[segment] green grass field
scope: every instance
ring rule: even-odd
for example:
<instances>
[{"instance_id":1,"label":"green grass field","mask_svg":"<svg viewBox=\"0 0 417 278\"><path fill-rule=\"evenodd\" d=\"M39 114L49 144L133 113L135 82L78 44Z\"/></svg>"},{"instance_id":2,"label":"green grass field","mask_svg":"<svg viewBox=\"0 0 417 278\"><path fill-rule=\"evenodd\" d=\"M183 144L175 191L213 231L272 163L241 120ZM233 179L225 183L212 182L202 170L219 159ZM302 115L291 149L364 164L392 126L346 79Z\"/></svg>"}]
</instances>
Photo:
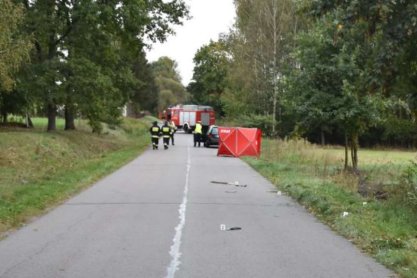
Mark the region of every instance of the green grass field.
<instances>
[{"instance_id":1,"label":"green grass field","mask_svg":"<svg viewBox=\"0 0 417 278\"><path fill-rule=\"evenodd\" d=\"M9 128L0 128L0 233L19 226L32 217L40 214L49 207L53 206L93 183L93 182L115 170L138 155L149 143L148 128L152 119L148 118L141 120L125 119L120 127L116 128L105 127L102 135L92 134L90 129L84 121L76 121L77 131L63 131L63 120L58 119L57 124L58 131L45 133L46 119L33 119L35 129Z\"/></svg>"},{"instance_id":2,"label":"green grass field","mask_svg":"<svg viewBox=\"0 0 417 278\"><path fill-rule=\"evenodd\" d=\"M379 261L395 271L403 277L417 277L417 214L416 207L411 205L403 199L401 193L404 172L416 161L416 153L405 151L360 150L359 154L360 168L364 183L376 193L381 191L387 194L385 199L378 199L378 194L371 194L364 196L358 193L359 177L343 171L344 148L324 148L301 141L285 141L263 140L262 156L258 159L250 158L245 159L249 164L274 183L279 189L296 199L330 227L353 242L360 248L373 256Z\"/></svg>"}]
</instances>

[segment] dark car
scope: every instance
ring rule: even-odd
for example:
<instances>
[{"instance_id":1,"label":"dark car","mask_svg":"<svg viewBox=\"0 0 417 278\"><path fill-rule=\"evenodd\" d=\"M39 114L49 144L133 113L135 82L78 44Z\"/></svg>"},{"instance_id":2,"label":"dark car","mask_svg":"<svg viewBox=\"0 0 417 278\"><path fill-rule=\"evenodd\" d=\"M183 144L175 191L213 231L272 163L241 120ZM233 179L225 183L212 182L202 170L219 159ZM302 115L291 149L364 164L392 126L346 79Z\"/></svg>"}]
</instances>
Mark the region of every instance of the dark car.
<instances>
[{"instance_id":1,"label":"dark car","mask_svg":"<svg viewBox=\"0 0 417 278\"><path fill-rule=\"evenodd\" d=\"M218 146L219 142L219 138L218 127L214 125L213 125L211 126L210 126L204 140L204 146L206 147L215 146L213 145Z\"/></svg>"}]
</instances>

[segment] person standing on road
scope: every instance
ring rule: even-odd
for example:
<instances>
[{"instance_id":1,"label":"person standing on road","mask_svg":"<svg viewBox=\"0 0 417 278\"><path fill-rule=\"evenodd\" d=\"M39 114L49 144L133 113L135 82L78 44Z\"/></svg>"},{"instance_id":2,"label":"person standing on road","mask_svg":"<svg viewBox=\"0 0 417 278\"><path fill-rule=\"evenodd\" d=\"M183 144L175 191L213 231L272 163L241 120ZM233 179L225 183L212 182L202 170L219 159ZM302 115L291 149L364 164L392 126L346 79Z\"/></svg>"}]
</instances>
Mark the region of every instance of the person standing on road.
<instances>
[{"instance_id":1,"label":"person standing on road","mask_svg":"<svg viewBox=\"0 0 417 278\"><path fill-rule=\"evenodd\" d=\"M150 129L151 136L151 140L153 148L153 150L154 150L158 149L160 133L161 133L160 127L158 125L157 121L154 121L153 124Z\"/></svg>"},{"instance_id":2,"label":"person standing on road","mask_svg":"<svg viewBox=\"0 0 417 278\"><path fill-rule=\"evenodd\" d=\"M177 129L177 128L174 122L170 119L168 123L168 125L169 125L171 129L171 133L170 136L172 145L174 146L174 135Z\"/></svg>"},{"instance_id":3,"label":"person standing on road","mask_svg":"<svg viewBox=\"0 0 417 278\"><path fill-rule=\"evenodd\" d=\"M169 141L171 137L171 128L169 126L167 121L165 121L164 126L163 124L161 131L162 129L163 142L165 151L167 148L168 150Z\"/></svg>"},{"instance_id":4,"label":"person standing on road","mask_svg":"<svg viewBox=\"0 0 417 278\"><path fill-rule=\"evenodd\" d=\"M200 147L201 140L202 134L202 126L201 121L198 121L196 124L194 132L194 146L195 148L198 142L198 147Z\"/></svg>"}]
</instances>

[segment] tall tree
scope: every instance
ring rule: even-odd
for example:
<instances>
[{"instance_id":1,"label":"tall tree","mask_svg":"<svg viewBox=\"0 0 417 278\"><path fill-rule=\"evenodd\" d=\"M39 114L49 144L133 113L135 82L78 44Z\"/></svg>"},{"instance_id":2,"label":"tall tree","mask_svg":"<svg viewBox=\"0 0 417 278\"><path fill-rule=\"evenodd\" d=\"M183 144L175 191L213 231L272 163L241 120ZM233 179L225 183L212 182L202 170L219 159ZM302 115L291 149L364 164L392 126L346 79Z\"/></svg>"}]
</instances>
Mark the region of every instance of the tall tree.
<instances>
[{"instance_id":1,"label":"tall tree","mask_svg":"<svg viewBox=\"0 0 417 278\"><path fill-rule=\"evenodd\" d=\"M28 59L30 47L30 36L25 36L21 29L21 26L24 18L23 7L15 4L10 0L1 0L0 5L0 91L11 91L15 82L14 75L23 61Z\"/></svg>"},{"instance_id":2,"label":"tall tree","mask_svg":"<svg viewBox=\"0 0 417 278\"><path fill-rule=\"evenodd\" d=\"M202 46L197 52L194 57L194 65L195 63L193 78L194 81L189 84L188 89L192 96L194 101L198 103L213 106L215 111L220 115L224 114L222 106L221 99L226 87L229 61L228 54L224 41L220 40L216 42L212 41L207 45Z\"/></svg>"},{"instance_id":3,"label":"tall tree","mask_svg":"<svg viewBox=\"0 0 417 278\"><path fill-rule=\"evenodd\" d=\"M180 24L188 12L183 0L177 0L166 2L161 0L145 1L138 0L130 1L89 1L68 0L64 1L24 1L29 17L27 26L28 32L33 32L36 39L35 43L34 64L31 70L36 73L36 80L26 80L35 85L33 89L44 102L48 112L48 130L55 130L56 105L66 104L67 109L68 121L74 118L69 116L78 110L89 119L96 129L99 121L112 120L120 112L121 108L139 83L133 74L134 62L140 54L144 45L143 41L146 37L153 41L163 41L168 33L172 33L172 24ZM71 82L82 79L86 87L80 88L80 85ZM76 76L79 72L88 73L84 76ZM69 123L68 128L74 127Z\"/></svg>"},{"instance_id":4,"label":"tall tree","mask_svg":"<svg viewBox=\"0 0 417 278\"><path fill-rule=\"evenodd\" d=\"M26 105L25 98L17 92L16 75L23 62L29 61L30 41L30 35L25 35L22 31L22 26L24 18L23 6L14 4L11 0L1 0L0 3L0 114L3 122L7 122L7 115L10 113L18 113L23 111Z\"/></svg>"},{"instance_id":5,"label":"tall tree","mask_svg":"<svg viewBox=\"0 0 417 278\"><path fill-rule=\"evenodd\" d=\"M178 72L177 63L173 60L168 57L160 57L157 61L152 63L152 70L159 93L158 111L161 111L171 105L182 103L189 98L185 89L185 88L181 82L181 78Z\"/></svg>"},{"instance_id":6,"label":"tall tree","mask_svg":"<svg viewBox=\"0 0 417 278\"><path fill-rule=\"evenodd\" d=\"M233 49L240 49L234 53L242 56L234 56L237 61L247 61L246 66L250 67L252 82L247 84L251 86L248 90L254 95L253 99L256 100L256 113L262 113L271 117L271 130L274 135L276 132L276 120L281 118L282 114L282 90L280 83L283 79L284 72L286 65L290 63L291 56L289 56L293 35L298 31L299 22L296 12L296 3L291 0L236 0L237 14L236 28L239 36L234 36L235 43L238 43L238 47ZM245 76L240 79L245 79L249 76ZM238 65L246 65L239 62Z\"/></svg>"},{"instance_id":7,"label":"tall tree","mask_svg":"<svg viewBox=\"0 0 417 278\"><path fill-rule=\"evenodd\" d=\"M318 129L322 131L330 126L338 126L346 136L346 152L345 167L347 167L347 148L350 147L351 151L352 166L355 170L358 165L357 149L358 145L358 136L370 126L377 123L381 106L379 96L361 95L352 84L357 81L361 71L358 68L358 51L347 53L343 45L345 41L334 39L334 30L338 25L328 23L334 21L330 18L324 18L315 24L315 28L300 36L299 45L296 52L296 56L301 67L294 69L290 79L287 93L294 106L295 115L298 115L298 124L306 130Z\"/></svg>"},{"instance_id":8,"label":"tall tree","mask_svg":"<svg viewBox=\"0 0 417 278\"><path fill-rule=\"evenodd\" d=\"M137 58L134 64L134 73L135 77L140 83L135 87L134 92L130 99L134 109L137 114L141 111L147 111L151 112L156 113L158 108L158 97L159 99L158 89L152 69L152 66L148 62L143 51L142 51L141 55Z\"/></svg>"},{"instance_id":9,"label":"tall tree","mask_svg":"<svg viewBox=\"0 0 417 278\"><path fill-rule=\"evenodd\" d=\"M403 43L415 34L415 29L410 28L413 23L412 19L400 20L398 15L410 12L416 8L409 1L312 1L307 13L317 20L310 30L303 36L307 43L301 44L298 50L301 66L297 80L298 84L293 83L293 89L304 83L303 92L297 91L306 98L301 98L308 115L320 123L329 119L342 128L345 135L346 152L345 167L347 167L348 156L347 147L351 149L352 168L358 169L358 158L359 136L371 126L378 122L386 105L383 103L386 97L392 94L398 75L398 60L404 50ZM393 29L400 32L394 34Z\"/></svg>"}]
</instances>

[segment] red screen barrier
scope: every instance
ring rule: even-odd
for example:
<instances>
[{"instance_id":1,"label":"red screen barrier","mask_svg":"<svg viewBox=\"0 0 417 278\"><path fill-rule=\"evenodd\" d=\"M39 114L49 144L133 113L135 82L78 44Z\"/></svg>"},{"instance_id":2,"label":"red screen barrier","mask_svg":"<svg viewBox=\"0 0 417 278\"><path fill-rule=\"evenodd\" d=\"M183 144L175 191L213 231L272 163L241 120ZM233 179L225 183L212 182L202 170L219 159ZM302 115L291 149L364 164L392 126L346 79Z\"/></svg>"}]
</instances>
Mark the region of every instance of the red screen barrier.
<instances>
[{"instance_id":1,"label":"red screen barrier","mask_svg":"<svg viewBox=\"0 0 417 278\"><path fill-rule=\"evenodd\" d=\"M261 139L262 133L260 129L254 128L225 127L219 127L219 146L217 156L231 156L235 157L246 156L255 156L259 157L261 150Z\"/></svg>"}]
</instances>

